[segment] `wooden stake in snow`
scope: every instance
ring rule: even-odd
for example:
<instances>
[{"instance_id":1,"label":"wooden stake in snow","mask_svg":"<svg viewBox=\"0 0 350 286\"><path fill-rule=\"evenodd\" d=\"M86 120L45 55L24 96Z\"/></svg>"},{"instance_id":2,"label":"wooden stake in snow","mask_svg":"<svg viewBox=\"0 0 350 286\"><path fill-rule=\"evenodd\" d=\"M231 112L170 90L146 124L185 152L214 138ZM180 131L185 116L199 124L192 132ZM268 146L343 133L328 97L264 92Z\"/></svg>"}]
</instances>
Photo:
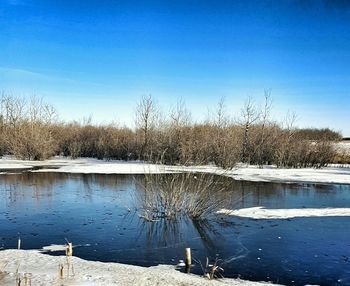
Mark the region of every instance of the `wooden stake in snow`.
<instances>
[{"instance_id":1,"label":"wooden stake in snow","mask_svg":"<svg viewBox=\"0 0 350 286\"><path fill-rule=\"evenodd\" d=\"M21 246L21 240L19 236L18 241L18 250L20 250Z\"/></svg>"},{"instance_id":2,"label":"wooden stake in snow","mask_svg":"<svg viewBox=\"0 0 350 286\"><path fill-rule=\"evenodd\" d=\"M59 266L59 275L60 279L63 279L64 277L64 266L65 265L61 264Z\"/></svg>"},{"instance_id":3,"label":"wooden stake in snow","mask_svg":"<svg viewBox=\"0 0 350 286\"><path fill-rule=\"evenodd\" d=\"M186 248L185 251L185 256L186 272L188 273L190 272L190 268L192 263L191 258L191 250L190 248Z\"/></svg>"},{"instance_id":4,"label":"wooden stake in snow","mask_svg":"<svg viewBox=\"0 0 350 286\"><path fill-rule=\"evenodd\" d=\"M31 286L32 284L31 285L31 280L32 274L30 273L26 273L24 274L25 286Z\"/></svg>"},{"instance_id":5,"label":"wooden stake in snow","mask_svg":"<svg viewBox=\"0 0 350 286\"><path fill-rule=\"evenodd\" d=\"M68 243L66 251L66 256L72 256L73 253L72 244L73 243L69 242Z\"/></svg>"},{"instance_id":6,"label":"wooden stake in snow","mask_svg":"<svg viewBox=\"0 0 350 286\"><path fill-rule=\"evenodd\" d=\"M16 286L20 286L21 285L21 281L20 277L17 277L16 280Z\"/></svg>"}]
</instances>

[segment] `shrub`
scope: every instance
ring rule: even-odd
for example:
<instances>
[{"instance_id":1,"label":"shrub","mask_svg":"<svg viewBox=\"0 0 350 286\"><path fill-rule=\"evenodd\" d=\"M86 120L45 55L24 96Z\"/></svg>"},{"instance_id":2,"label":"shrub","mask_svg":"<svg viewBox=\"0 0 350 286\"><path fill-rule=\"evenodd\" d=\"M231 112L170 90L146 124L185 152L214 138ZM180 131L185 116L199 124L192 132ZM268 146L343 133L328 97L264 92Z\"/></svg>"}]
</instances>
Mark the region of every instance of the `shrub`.
<instances>
[{"instance_id":1,"label":"shrub","mask_svg":"<svg viewBox=\"0 0 350 286\"><path fill-rule=\"evenodd\" d=\"M218 180L215 175L205 174L183 173L160 175L146 175L144 180L141 186L143 191L138 193L138 201L141 207L143 217L150 220L155 220L163 218L174 219L179 216L185 215L193 219L204 219L220 208L224 208L228 203L225 193L227 190L228 184Z\"/></svg>"}]
</instances>

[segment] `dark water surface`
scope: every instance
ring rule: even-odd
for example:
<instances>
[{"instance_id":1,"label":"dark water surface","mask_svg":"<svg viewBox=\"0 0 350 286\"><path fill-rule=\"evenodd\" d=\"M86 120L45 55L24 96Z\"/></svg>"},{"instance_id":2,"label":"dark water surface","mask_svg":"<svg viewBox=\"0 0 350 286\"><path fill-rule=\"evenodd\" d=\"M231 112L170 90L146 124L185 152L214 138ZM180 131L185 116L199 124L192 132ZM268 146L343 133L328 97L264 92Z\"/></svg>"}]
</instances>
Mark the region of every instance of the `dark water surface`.
<instances>
[{"instance_id":1,"label":"dark water surface","mask_svg":"<svg viewBox=\"0 0 350 286\"><path fill-rule=\"evenodd\" d=\"M65 244L65 237L79 247L74 248L74 255L90 260L118 262L146 266L161 264L176 264L182 259L185 247L192 247L192 257L203 263L208 256L213 262L216 256L220 257L225 277L238 277L251 280L276 282L288 285L318 284L323 285L350 285L350 217L299 218L279 220L257 220L246 218L215 216L204 222L192 221L186 218L170 221L147 222L139 218L134 195L141 191L138 183L144 176L43 173L25 172L20 174L0 174L0 248L15 248L20 234L23 249L38 249L51 244ZM232 208L263 206L267 208L299 208L350 207L350 185L294 185L232 181L227 190L227 198L232 204ZM197 264L192 271L201 275L202 271Z\"/></svg>"}]
</instances>

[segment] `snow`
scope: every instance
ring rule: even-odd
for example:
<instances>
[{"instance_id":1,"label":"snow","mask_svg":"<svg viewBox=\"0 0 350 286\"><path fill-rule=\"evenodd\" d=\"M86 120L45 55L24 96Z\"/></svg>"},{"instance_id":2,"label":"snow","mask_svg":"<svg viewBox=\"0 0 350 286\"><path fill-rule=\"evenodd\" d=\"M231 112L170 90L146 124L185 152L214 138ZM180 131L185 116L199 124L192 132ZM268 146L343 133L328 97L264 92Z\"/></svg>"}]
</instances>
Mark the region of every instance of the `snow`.
<instances>
[{"instance_id":1,"label":"snow","mask_svg":"<svg viewBox=\"0 0 350 286\"><path fill-rule=\"evenodd\" d=\"M246 217L256 219L284 219L300 217L329 217L350 216L350 208L312 208L290 209L268 209L261 207L257 207L245 208L233 210L222 209L216 213L233 216Z\"/></svg>"},{"instance_id":2,"label":"snow","mask_svg":"<svg viewBox=\"0 0 350 286\"><path fill-rule=\"evenodd\" d=\"M113 163L90 163L86 165L75 166L77 165L64 166L57 170L57 172L72 173L81 173L86 174L90 173L105 174L137 174L154 173L152 174L170 173L174 170L167 170L165 166L153 164L135 163L115 162ZM45 171L51 171L50 169Z\"/></svg>"},{"instance_id":3,"label":"snow","mask_svg":"<svg viewBox=\"0 0 350 286\"><path fill-rule=\"evenodd\" d=\"M238 165L234 168L230 170L225 170L211 165L205 166L169 166L139 162L109 161L105 161L94 159L72 159L58 157L53 159L39 162L33 161L24 161L7 158L0 159L0 170L10 170L38 167L43 168L32 172L50 172L73 173L81 173L86 174L90 173L99 174L132 174L155 173L192 172L201 172L217 174L231 177L236 180L242 180L264 182L304 183L327 183L350 184L350 165L346 165L338 166L334 165L320 169L308 168L293 169L281 168L277 168L274 166L265 166L261 168L257 166Z\"/></svg>"},{"instance_id":4,"label":"snow","mask_svg":"<svg viewBox=\"0 0 350 286\"><path fill-rule=\"evenodd\" d=\"M341 142L335 143L335 147L338 152L343 153L350 155L350 142L347 142L343 141Z\"/></svg>"},{"instance_id":5,"label":"snow","mask_svg":"<svg viewBox=\"0 0 350 286\"><path fill-rule=\"evenodd\" d=\"M266 182L298 183L327 183L350 184L350 169L348 166L336 167L331 166L320 169L308 168L292 169L288 169L272 167L268 167L260 168L256 166L246 166L248 167L238 168L227 173L232 178L239 180Z\"/></svg>"},{"instance_id":6,"label":"snow","mask_svg":"<svg viewBox=\"0 0 350 286\"><path fill-rule=\"evenodd\" d=\"M40 250L45 251L53 252L58 251L65 251L67 247L65 246L67 245L57 245L53 244L51 245L42 247L42 249Z\"/></svg>"},{"instance_id":7,"label":"snow","mask_svg":"<svg viewBox=\"0 0 350 286\"><path fill-rule=\"evenodd\" d=\"M3 165L3 163L0 165L2 170L8 170L25 169L30 169L31 167L32 166L28 166L20 163L14 163L8 164L4 163Z\"/></svg>"},{"instance_id":8,"label":"snow","mask_svg":"<svg viewBox=\"0 0 350 286\"><path fill-rule=\"evenodd\" d=\"M107 263L88 261L75 257L53 256L42 254L34 250L4 250L0 252L0 284L3 286L10 286L15 285L17 267L22 277L22 281L21 285L24 285L23 275L26 273L31 273L31 285L39 286L42 285L63 285L67 286L78 285L84 286L93 285L97 286L102 285L160 285L208 285L212 286L239 285L243 286L272 285L264 282L253 282L236 279L221 279L217 281L206 279L197 275L187 274L176 271L174 266L166 265L160 265L150 268L129 265L114 263ZM64 264L64 276L62 280L59 276L59 265ZM69 277L68 274L68 261L70 264Z\"/></svg>"}]
</instances>

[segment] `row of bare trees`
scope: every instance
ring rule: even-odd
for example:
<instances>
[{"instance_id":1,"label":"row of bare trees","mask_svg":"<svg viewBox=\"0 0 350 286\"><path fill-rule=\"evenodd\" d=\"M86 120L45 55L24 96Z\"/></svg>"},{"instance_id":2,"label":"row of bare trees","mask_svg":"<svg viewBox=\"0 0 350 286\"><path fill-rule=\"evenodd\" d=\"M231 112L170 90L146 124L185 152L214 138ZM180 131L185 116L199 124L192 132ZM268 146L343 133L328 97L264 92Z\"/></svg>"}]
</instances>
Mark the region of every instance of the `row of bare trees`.
<instances>
[{"instance_id":1,"label":"row of bare trees","mask_svg":"<svg viewBox=\"0 0 350 286\"><path fill-rule=\"evenodd\" d=\"M321 167L333 161L335 154L332 144L341 138L340 134L328 129L299 129L295 127L295 115L287 115L284 121L278 122L271 118L272 101L268 89L264 95L264 104L259 108L250 97L246 102L238 118L232 119L222 98L208 120L201 123L193 123L190 112L186 107L184 100L180 100L167 116L162 115L156 102L151 96L143 96L135 109L135 130L115 124L103 125L92 124L91 120L67 123L59 121L55 109L36 97L26 99L3 93L1 97L0 114L0 155L10 154L22 159L41 160L57 155L76 157L93 157L101 159L143 160L167 164L213 164L226 168L232 168L238 162L261 165L266 164L274 164L285 167L303 167L310 166Z\"/></svg>"}]
</instances>

